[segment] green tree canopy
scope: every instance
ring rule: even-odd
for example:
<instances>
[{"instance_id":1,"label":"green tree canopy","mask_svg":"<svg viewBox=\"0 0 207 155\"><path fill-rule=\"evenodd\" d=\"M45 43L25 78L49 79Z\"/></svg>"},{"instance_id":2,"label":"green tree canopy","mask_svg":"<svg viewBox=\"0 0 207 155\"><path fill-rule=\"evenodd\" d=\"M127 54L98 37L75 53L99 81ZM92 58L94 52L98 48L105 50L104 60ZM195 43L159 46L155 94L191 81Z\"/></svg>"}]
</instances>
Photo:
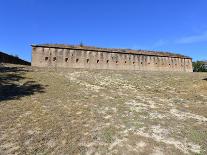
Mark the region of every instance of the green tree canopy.
<instances>
[{"instance_id":1,"label":"green tree canopy","mask_svg":"<svg viewBox=\"0 0 207 155\"><path fill-rule=\"evenodd\" d=\"M193 62L193 71L196 72L207 72L207 62L203 61L195 61L197 62Z\"/></svg>"}]
</instances>

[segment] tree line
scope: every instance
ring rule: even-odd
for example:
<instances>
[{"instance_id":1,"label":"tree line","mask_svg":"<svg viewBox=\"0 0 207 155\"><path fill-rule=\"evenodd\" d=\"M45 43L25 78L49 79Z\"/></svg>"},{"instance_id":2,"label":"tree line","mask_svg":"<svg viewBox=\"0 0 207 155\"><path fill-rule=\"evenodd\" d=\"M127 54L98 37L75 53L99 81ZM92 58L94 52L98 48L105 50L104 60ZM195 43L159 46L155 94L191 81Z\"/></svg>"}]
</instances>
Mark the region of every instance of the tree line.
<instances>
[{"instance_id":1,"label":"tree line","mask_svg":"<svg viewBox=\"0 0 207 155\"><path fill-rule=\"evenodd\" d=\"M195 61L197 62L193 62L193 71L196 72L207 72L207 61Z\"/></svg>"}]
</instances>

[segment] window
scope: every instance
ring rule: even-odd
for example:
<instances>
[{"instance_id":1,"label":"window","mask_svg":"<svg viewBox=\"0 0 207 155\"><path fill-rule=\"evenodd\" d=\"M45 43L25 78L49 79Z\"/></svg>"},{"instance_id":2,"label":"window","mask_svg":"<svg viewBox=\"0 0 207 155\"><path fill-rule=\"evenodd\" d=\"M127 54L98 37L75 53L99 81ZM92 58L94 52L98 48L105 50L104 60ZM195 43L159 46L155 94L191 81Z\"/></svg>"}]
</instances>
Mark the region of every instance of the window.
<instances>
[{"instance_id":1,"label":"window","mask_svg":"<svg viewBox=\"0 0 207 155\"><path fill-rule=\"evenodd\" d=\"M45 61L48 61L50 59L47 57L45 57Z\"/></svg>"},{"instance_id":2,"label":"window","mask_svg":"<svg viewBox=\"0 0 207 155\"><path fill-rule=\"evenodd\" d=\"M135 64L135 62L132 63Z\"/></svg>"},{"instance_id":3,"label":"window","mask_svg":"<svg viewBox=\"0 0 207 155\"><path fill-rule=\"evenodd\" d=\"M143 62L140 63L143 64Z\"/></svg>"},{"instance_id":4,"label":"window","mask_svg":"<svg viewBox=\"0 0 207 155\"><path fill-rule=\"evenodd\" d=\"M125 61L125 65L127 62L128 61Z\"/></svg>"},{"instance_id":5,"label":"window","mask_svg":"<svg viewBox=\"0 0 207 155\"><path fill-rule=\"evenodd\" d=\"M65 58L65 62L68 62L68 58Z\"/></svg>"},{"instance_id":6,"label":"window","mask_svg":"<svg viewBox=\"0 0 207 155\"><path fill-rule=\"evenodd\" d=\"M76 64L79 60L80 59L76 59Z\"/></svg>"},{"instance_id":7,"label":"window","mask_svg":"<svg viewBox=\"0 0 207 155\"><path fill-rule=\"evenodd\" d=\"M118 62L119 61L116 61L116 65Z\"/></svg>"},{"instance_id":8,"label":"window","mask_svg":"<svg viewBox=\"0 0 207 155\"><path fill-rule=\"evenodd\" d=\"M87 59L87 63L89 63L89 59Z\"/></svg>"},{"instance_id":9,"label":"window","mask_svg":"<svg viewBox=\"0 0 207 155\"><path fill-rule=\"evenodd\" d=\"M105 61L108 63L109 63L109 60Z\"/></svg>"},{"instance_id":10,"label":"window","mask_svg":"<svg viewBox=\"0 0 207 155\"><path fill-rule=\"evenodd\" d=\"M56 61L57 60L56 57L53 57L53 61Z\"/></svg>"},{"instance_id":11,"label":"window","mask_svg":"<svg viewBox=\"0 0 207 155\"><path fill-rule=\"evenodd\" d=\"M99 60L97 60L97 63L99 63Z\"/></svg>"}]
</instances>

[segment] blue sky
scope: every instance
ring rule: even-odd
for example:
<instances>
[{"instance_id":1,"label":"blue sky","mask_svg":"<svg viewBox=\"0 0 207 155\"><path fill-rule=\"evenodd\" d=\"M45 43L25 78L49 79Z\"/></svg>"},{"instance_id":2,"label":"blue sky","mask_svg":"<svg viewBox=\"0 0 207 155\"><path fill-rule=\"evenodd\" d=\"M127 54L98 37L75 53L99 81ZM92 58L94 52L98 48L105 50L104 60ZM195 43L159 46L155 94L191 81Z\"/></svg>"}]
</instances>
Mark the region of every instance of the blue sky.
<instances>
[{"instance_id":1,"label":"blue sky","mask_svg":"<svg viewBox=\"0 0 207 155\"><path fill-rule=\"evenodd\" d=\"M77 44L81 42L86 45L90 45L102 47L111 47L124 48L143 49L165 51L169 51L190 56L195 60L202 59L207 59L207 0L101 0L15 0L0 0L0 51L5 51L10 54L17 55L26 60L31 60L31 44L48 43L54 43Z\"/></svg>"}]
</instances>

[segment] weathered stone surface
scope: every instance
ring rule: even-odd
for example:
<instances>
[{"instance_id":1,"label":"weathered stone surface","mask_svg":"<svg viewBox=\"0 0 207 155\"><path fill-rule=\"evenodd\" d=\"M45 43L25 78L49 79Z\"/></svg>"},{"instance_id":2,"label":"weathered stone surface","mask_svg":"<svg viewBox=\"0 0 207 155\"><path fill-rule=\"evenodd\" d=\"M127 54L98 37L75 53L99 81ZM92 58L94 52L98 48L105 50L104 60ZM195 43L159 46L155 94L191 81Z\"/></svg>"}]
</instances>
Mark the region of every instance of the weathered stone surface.
<instances>
[{"instance_id":1,"label":"weathered stone surface","mask_svg":"<svg viewBox=\"0 0 207 155\"><path fill-rule=\"evenodd\" d=\"M170 53L164 52L158 52L137 50L121 49L116 49L100 48L84 46L75 46L52 44L45 44L41 45L32 45L33 49L32 50L32 66L43 67L54 67L75 68L79 68L102 69L125 70L143 70L166 71L172 71L191 72L193 71L192 66L192 59L189 57L177 54Z\"/></svg>"}]
</instances>

